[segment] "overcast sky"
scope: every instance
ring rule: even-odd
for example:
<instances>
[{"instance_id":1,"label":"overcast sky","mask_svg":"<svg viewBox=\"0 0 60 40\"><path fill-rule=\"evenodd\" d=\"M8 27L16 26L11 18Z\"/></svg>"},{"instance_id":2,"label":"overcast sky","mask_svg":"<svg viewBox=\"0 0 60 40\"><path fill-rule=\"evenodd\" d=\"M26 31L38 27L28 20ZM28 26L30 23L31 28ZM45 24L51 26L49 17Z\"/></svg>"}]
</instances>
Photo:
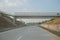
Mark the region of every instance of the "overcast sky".
<instances>
[{"instance_id":1,"label":"overcast sky","mask_svg":"<svg viewBox=\"0 0 60 40\"><path fill-rule=\"evenodd\" d=\"M27 11L40 12L60 12L60 0L0 0L0 9L1 11L10 12L8 13L12 12L11 13L23 11Z\"/></svg>"}]
</instances>

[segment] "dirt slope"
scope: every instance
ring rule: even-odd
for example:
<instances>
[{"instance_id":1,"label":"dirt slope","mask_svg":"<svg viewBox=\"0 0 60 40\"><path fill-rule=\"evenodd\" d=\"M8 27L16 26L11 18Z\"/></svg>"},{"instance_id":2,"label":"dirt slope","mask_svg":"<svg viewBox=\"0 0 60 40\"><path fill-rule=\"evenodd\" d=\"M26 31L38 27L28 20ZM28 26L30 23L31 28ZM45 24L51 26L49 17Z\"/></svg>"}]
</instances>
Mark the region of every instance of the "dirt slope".
<instances>
[{"instance_id":1,"label":"dirt slope","mask_svg":"<svg viewBox=\"0 0 60 40\"><path fill-rule=\"evenodd\" d=\"M16 26L6 20L2 17L0 15L0 30L3 29L5 29L14 27Z\"/></svg>"},{"instance_id":2,"label":"dirt slope","mask_svg":"<svg viewBox=\"0 0 60 40\"><path fill-rule=\"evenodd\" d=\"M42 28L46 29L47 30L56 35L60 37L60 18L57 18L51 21L46 22L41 24Z\"/></svg>"}]
</instances>

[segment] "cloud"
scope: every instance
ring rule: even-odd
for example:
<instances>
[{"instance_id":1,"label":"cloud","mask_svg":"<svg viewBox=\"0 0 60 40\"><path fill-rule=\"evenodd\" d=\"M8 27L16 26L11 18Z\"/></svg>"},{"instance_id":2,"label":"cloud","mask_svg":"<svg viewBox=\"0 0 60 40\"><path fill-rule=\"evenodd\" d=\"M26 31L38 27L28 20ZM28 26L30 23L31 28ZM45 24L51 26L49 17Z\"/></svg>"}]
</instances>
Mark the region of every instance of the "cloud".
<instances>
[{"instance_id":1,"label":"cloud","mask_svg":"<svg viewBox=\"0 0 60 40\"><path fill-rule=\"evenodd\" d=\"M5 8L10 7L14 7L18 4L14 3L10 3L4 4L5 3L0 3L0 8Z\"/></svg>"},{"instance_id":2,"label":"cloud","mask_svg":"<svg viewBox=\"0 0 60 40\"><path fill-rule=\"evenodd\" d=\"M8 11L9 10L10 11L14 9L16 9L13 11L20 11L18 10L23 11L27 11L28 9L28 0L0 0L1 1L0 4L0 10L3 10Z\"/></svg>"},{"instance_id":3,"label":"cloud","mask_svg":"<svg viewBox=\"0 0 60 40\"><path fill-rule=\"evenodd\" d=\"M25 3L27 3L29 1L27 0L21 0Z\"/></svg>"},{"instance_id":4,"label":"cloud","mask_svg":"<svg viewBox=\"0 0 60 40\"><path fill-rule=\"evenodd\" d=\"M7 7L13 7L17 6L17 3L15 2L11 2L8 0L4 0L6 1L2 0L4 1L0 2L0 7L4 8ZM11 0L11 1L12 1L13 0Z\"/></svg>"}]
</instances>

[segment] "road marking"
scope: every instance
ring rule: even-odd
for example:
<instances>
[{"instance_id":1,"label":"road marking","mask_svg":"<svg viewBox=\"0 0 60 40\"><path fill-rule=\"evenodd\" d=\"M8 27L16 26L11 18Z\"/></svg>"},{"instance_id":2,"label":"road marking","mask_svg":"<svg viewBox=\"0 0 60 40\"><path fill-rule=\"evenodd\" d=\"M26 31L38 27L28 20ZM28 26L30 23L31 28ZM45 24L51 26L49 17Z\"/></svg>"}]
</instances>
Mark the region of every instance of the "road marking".
<instances>
[{"instance_id":1,"label":"road marking","mask_svg":"<svg viewBox=\"0 0 60 40\"><path fill-rule=\"evenodd\" d=\"M24 36L20 36L17 40L22 40L20 39Z\"/></svg>"}]
</instances>

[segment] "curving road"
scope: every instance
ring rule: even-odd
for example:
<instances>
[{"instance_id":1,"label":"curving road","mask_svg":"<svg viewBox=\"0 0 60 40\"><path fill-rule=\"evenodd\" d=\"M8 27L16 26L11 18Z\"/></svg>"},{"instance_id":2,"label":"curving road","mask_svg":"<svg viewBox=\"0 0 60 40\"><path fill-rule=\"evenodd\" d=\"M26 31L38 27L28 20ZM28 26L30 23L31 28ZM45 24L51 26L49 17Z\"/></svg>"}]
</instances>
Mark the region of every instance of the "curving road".
<instances>
[{"instance_id":1,"label":"curving road","mask_svg":"<svg viewBox=\"0 0 60 40\"><path fill-rule=\"evenodd\" d=\"M41 28L36 25L30 25L32 26L27 26L20 28L15 29L3 32L0 33L0 40L57 40L57 39L53 37L49 34L46 32Z\"/></svg>"}]
</instances>

